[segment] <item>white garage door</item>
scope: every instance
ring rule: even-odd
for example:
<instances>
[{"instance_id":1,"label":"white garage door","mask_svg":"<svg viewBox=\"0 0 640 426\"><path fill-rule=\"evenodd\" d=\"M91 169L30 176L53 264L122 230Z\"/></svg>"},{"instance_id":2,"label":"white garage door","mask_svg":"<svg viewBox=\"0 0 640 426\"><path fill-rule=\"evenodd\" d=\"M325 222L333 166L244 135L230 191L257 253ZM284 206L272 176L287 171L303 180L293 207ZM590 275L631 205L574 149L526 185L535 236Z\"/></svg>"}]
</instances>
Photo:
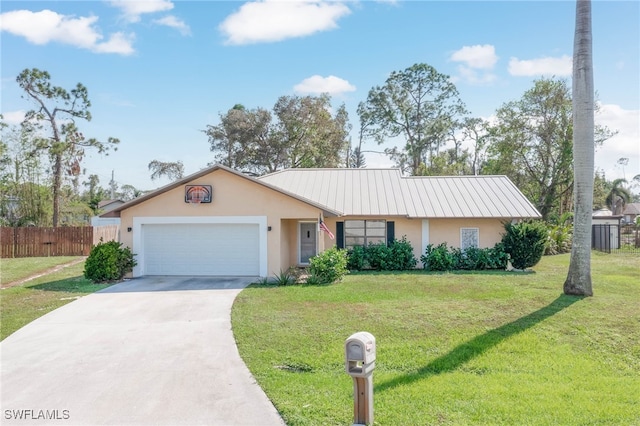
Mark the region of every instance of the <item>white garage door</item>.
<instances>
[{"instance_id":1,"label":"white garage door","mask_svg":"<svg viewBox=\"0 0 640 426\"><path fill-rule=\"evenodd\" d=\"M256 276L260 275L259 224L200 224L143 224L142 228L144 275L227 275Z\"/></svg>"}]
</instances>

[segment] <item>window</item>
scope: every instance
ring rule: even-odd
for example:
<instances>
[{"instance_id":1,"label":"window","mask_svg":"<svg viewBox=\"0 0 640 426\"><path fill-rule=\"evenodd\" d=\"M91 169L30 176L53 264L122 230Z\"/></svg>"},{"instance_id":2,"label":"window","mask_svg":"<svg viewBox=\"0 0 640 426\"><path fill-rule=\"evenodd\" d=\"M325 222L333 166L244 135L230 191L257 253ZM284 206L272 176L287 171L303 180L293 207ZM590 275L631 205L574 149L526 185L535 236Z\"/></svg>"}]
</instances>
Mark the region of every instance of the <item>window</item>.
<instances>
[{"instance_id":1,"label":"window","mask_svg":"<svg viewBox=\"0 0 640 426\"><path fill-rule=\"evenodd\" d=\"M460 228L460 249L463 251L471 247L477 248L479 245L479 228Z\"/></svg>"},{"instance_id":2,"label":"window","mask_svg":"<svg viewBox=\"0 0 640 426\"><path fill-rule=\"evenodd\" d=\"M387 232L386 220L348 220L344 222L344 230L345 248L351 248L355 246L366 246L370 244L386 243L387 239L386 230Z\"/></svg>"}]
</instances>

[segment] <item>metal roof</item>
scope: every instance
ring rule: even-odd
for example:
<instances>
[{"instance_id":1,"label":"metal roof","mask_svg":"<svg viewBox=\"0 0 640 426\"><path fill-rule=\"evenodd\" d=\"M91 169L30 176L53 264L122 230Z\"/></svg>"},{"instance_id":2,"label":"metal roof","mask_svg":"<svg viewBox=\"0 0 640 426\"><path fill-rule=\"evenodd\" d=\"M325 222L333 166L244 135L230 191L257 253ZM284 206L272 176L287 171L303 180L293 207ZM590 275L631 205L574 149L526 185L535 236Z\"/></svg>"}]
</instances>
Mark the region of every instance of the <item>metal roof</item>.
<instances>
[{"instance_id":1,"label":"metal roof","mask_svg":"<svg viewBox=\"0 0 640 426\"><path fill-rule=\"evenodd\" d=\"M295 195L315 202L331 210L339 212L343 215L378 216L403 216L415 218L539 218L540 213L506 176L453 176L431 177L403 177L398 169L288 169L257 178L261 181Z\"/></svg>"}]
</instances>

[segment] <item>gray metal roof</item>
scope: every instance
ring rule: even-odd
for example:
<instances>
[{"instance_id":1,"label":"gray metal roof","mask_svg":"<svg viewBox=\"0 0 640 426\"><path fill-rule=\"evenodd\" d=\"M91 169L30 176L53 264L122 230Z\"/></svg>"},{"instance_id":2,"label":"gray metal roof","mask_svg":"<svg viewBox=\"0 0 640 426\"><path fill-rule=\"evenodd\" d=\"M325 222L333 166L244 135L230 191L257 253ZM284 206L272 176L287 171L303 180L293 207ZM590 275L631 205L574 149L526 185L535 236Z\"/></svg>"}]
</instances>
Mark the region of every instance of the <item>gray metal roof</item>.
<instances>
[{"instance_id":1,"label":"gray metal roof","mask_svg":"<svg viewBox=\"0 0 640 426\"><path fill-rule=\"evenodd\" d=\"M378 216L403 216L415 218L536 218L541 216L536 209L506 176L454 176L432 177L403 177L398 169L343 169L289 169L263 176L259 180L298 196L315 202L331 210L339 212L343 215Z\"/></svg>"}]
</instances>

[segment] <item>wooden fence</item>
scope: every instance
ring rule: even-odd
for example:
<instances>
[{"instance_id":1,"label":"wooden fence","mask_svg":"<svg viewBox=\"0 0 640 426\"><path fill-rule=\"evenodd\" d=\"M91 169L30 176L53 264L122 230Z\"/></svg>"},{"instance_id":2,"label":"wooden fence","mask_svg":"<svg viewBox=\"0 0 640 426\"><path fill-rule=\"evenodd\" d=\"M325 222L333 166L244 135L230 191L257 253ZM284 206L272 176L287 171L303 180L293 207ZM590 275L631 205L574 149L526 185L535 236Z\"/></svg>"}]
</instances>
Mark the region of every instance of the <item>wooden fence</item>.
<instances>
[{"instance_id":1,"label":"wooden fence","mask_svg":"<svg viewBox=\"0 0 640 426\"><path fill-rule=\"evenodd\" d=\"M86 256L90 253L92 246L98 242L101 236L104 241L117 240L118 232L117 225L94 228L90 226L48 228L38 227L18 227L14 228L0 227L0 257L5 258L32 257L65 256ZM111 228L103 230L99 228Z\"/></svg>"}]
</instances>

